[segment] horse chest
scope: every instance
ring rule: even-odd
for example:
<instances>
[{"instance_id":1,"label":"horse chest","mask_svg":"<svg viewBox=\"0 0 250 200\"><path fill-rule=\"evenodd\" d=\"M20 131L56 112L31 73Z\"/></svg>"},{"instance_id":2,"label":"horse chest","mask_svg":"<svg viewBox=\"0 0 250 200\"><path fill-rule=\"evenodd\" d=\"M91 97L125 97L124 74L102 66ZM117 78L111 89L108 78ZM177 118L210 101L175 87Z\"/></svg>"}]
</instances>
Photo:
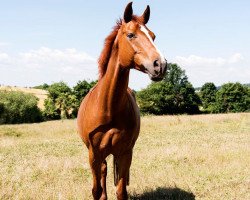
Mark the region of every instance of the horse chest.
<instances>
[{"instance_id":1,"label":"horse chest","mask_svg":"<svg viewBox=\"0 0 250 200\"><path fill-rule=\"evenodd\" d=\"M140 119L139 110L134 98L130 93L127 93L127 99L126 103L122 106L118 103L114 105L113 109L109 109L105 106L105 101L100 101L97 94L94 90L93 93L86 98L82 106L82 118L78 118L80 122L82 120L83 124L81 133L83 140L87 146L87 148L90 144L93 148L98 149L104 154L102 155L107 155L113 152L121 152L133 148L136 140L138 138L140 126Z\"/></svg>"},{"instance_id":2,"label":"horse chest","mask_svg":"<svg viewBox=\"0 0 250 200\"><path fill-rule=\"evenodd\" d=\"M136 132L134 129L133 131L121 130L118 128L111 128L111 129L104 133L100 133L99 136L96 137L97 138L99 137L99 141L97 140L95 141L98 141L95 146L98 147L99 147L100 152L105 156L109 155L110 154L122 154L127 151L133 148L134 145L138 137L139 132Z\"/></svg>"},{"instance_id":3,"label":"horse chest","mask_svg":"<svg viewBox=\"0 0 250 200\"><path fill-rule=\"evenodd\" d=\"M140 125L139 116L136 115L132 112L128 112L124 113L117 113L119 114L113 116L109 116L109 121L105 116L106 123L102 123L101 127L97 124L95 125L99 127L93 131L89 133L89 141L92 145L94 147L99 149L100 153L102 153L102 155L106 156L110 154L122 154L122 152L125 152L133 147L138 137L139 133Z\"/></svg>"}]
</instances>

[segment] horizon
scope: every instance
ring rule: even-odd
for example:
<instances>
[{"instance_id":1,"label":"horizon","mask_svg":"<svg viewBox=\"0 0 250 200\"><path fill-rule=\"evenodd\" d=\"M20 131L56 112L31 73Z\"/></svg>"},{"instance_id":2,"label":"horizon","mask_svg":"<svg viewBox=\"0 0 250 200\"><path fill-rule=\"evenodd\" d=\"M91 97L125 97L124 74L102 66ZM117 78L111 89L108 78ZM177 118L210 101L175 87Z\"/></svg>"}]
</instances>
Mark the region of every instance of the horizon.
<instances>
[{"instance_id":1,"label":"horizon","mask_svg":"<svg viewBox=\"0 0 250 200\"><path fill-rule=\"evenodd\" d=\"M40 85L30 86L26 86L10 85L5 85L0 83L0 90L2 86L3 87L9 87L14 88L25 89L29 89L42 90L46 91L46 89L42 89L36 88L34 87L41 86L44 84L46 84L48 83L44 83ZM216 87L218 91L222 86L222 85L230 83L240 83L240 84L245 86L250 87L250 81L249 83L233 82L227 82L220 85L216 85L215 83L215 87ZM198 87L193 86L196 91L198 91L203 87L201 86L196 86ZM66 83L72 90L75 85L71 86L67 84L69 83L62 81L65 83ZM137 92L146 88L141 88L143 89L135 90ZM59 82L54 82L50 84L48 84L50 86L52 84L57 83ZM91 81L86 80L89 83L95 80L89 80ZM83 81L84 81L84 80L80 80Z\"/></svg>"},{"instance_id":2,"label":"horizon","mask_svg":"<svg viewBox=\"0 0 250 200\"><path fill-rule=\"evenodd\" d=\"M114 0L110 0L103 2L96 1L84 2L77 0L70 1L62 0L39 0L35 2L30 0L22 1L12 0L2 3L0 10L0 24L2 28L0 35L0 84L8 86L32 87L46 83L50 85L54 82L64 81L71 87L81 80L89 81L98 79L97 59L102 49L105 37L109 34L117 19L122 16L128 1L123 0L118 2ZM165 55L168 62L176 63L185 71L189 81L195 88L200 87L207 82L212 82L217 86L230 82L239 82L243 84L248 84L250 75L250 28L248 24L250 20L250 14L248 10L250 2L244 0L236 1L218 1L203 2L192 0L188 2L178 1L173 2L156 0L152 2L135 0L133 4L134 14L141 15L148 4L151 9L151 15L148 26L156 35L156 45ZM129 86L133 89L140 90L145 87L151 82L147 75L131 69Z\"/></svg>"}]
</instances>

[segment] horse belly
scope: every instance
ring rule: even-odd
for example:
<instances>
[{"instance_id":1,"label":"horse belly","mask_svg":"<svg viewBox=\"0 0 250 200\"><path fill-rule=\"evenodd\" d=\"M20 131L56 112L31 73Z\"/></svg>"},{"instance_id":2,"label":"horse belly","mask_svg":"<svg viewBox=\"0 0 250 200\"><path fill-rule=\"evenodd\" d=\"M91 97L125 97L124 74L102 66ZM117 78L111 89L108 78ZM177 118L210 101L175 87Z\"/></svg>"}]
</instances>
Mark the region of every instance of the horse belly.
<instances>
[{"instance_id":1,"label":"horse belly","mask_svg":"<svg viewBox=\"0 0 250 200\"><path fill-rule=\"evenodd\" d=\"M118 121L122 124L118 124L116 131L113 133L112 140L112 149L117 152L118 151L119 152L126 151L132 149L138 137L140 128L140 120L139 115L134 115L136 114L132 113L131 114L126 116L126 115L121 119Z\"/></svg>"}]
</instances>

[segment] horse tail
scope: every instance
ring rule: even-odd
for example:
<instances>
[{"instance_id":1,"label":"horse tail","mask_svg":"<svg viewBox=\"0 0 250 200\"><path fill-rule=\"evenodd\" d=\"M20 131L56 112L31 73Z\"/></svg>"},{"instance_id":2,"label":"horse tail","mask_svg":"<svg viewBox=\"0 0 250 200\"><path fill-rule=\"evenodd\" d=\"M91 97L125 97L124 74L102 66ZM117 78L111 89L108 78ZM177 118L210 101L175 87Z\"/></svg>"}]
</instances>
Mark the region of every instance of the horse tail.
<instances>
[{"instance_id":1,"label":"horse tail","mask_svg":"<svg viewBox=\"0 0 250 200\"><path fill-rule=\"evenodd\" d=\"M113 167L114 181L114 185L117 186L119 178L118 176L119 176L118 170L118 166L117 161L115 157L113 157Z\"/></svg>"},{"instance_id":2,"label":"horse tail","mask_svg":"<svg viewBox=\"0 0 250 200\"><path fill-rule=\"evenodd\" d=\"M113 168L114 180L114 184L116 187L120 178L119 176L119 172L117 160L114 155L113 160ZM128 171L127 180L127 185L129 185L130 174Z\"/></svg>"}]
</instances>

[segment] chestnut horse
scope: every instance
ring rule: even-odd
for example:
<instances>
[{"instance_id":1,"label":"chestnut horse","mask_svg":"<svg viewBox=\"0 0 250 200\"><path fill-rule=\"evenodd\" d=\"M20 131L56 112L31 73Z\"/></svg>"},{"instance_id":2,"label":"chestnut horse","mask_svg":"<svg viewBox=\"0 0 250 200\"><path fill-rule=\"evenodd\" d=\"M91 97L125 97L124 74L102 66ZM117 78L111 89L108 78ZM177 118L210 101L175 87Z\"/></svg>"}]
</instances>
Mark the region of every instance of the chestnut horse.
<instances>
[{"instance_id":1,"label":"chestnut horse","mask_svg":"<svg viewBox=\"0 0 250 200\"><path fill-rule=\"evenodd\" d=\"M106 186L107 164L105 158L111 154L114 156L114 180L117 187L117 199L128 199L126 187L129 181L129 173L132 157L133 148L139 134L140 126L140 119L139 110L132 92L128 87L130 69L136 69L148 74L153 81L158 81L163 79L166 69L166 60L154 44L155 34L146 27L150 14L150 9L148 5L142 16L137 16L133 15L132 2L126 6L123 20L119 20L111 33L105 40L104 48L99 59L99 79L97 84L87 95L82 102L79 109L77 121L79 134L89 150L89 161L93 176L93 186L92 193L95 200L102 199L107 199Z\"/></svg>"}]
</instances>

